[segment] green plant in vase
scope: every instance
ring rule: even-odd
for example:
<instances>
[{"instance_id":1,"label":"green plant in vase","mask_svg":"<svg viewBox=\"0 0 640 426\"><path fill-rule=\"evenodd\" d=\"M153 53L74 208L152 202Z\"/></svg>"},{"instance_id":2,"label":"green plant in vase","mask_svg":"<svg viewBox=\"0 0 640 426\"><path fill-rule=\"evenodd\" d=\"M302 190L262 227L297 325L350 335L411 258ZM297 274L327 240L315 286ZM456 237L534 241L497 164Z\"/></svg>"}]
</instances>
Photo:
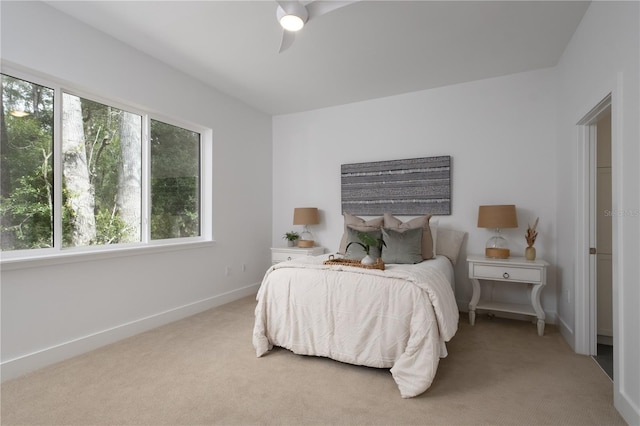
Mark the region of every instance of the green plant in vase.
<instances>
[{"instance_id":1,"label":"green plant in vase","mask_svg":"<svg viewBox=\"0 0 640 426\"><path fill-rule=\"evenodd\" d=\"M295 241L297 241L300 237L298 233L294 231L290 231L286 233L285 233L283 237L283 238L287 240L287 244L291 247L295 245Z\"/></svg>"},{"instance_id":2,"label":"green plant in vase","mask_svg":"<svg viewBox=\"0 0 640 426\"><path fill-rule=\"evenodd\" d=\"M386 243L384 242L382 238L377 238L370 234L365 232L359 232L358 237L361 242L353 241L348 244L347 245L345 250L348 250L351 244L356 244L360 245L363 249L365 251L366 255L361 261L362 264L369 265L373 264L377 261L370 255L370 251L372 247L378 247L381 251L383 246L386 247Z\"/></svg>"}]
</instances>

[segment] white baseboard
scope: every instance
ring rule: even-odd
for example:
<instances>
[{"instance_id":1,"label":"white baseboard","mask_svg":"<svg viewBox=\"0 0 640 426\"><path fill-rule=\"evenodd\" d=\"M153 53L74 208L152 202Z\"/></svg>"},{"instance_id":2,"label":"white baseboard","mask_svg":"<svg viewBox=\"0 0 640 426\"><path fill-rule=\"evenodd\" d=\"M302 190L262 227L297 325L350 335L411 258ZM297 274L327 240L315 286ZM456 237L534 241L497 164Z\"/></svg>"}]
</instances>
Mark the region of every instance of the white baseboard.
<instances>
[{"instance_id":1,"label":"white baseboard","mask_svg":"<svg viewBox=\"0 0 640 426\"><path fill-rule=\"evenodd\" d=\"M0 373L1 381L12 379L44 367L87 352L123 339L196 314L201 312L236 300L257 293L260 283L256 283L245 287L185 305L162 312L143 318L69 341L12 359L0 362Z\"/></svg>"},{"instance_id":2,"label":"white baseboard","mask_svg":"<svg viewBox=\"0 0 640 426\"><path fill-rule=\"evenodd\" d=\"M618 392L614 389L614 405L625 421L630 425L640 425L640 407L634 403L632 399L629 395L625 395Z\"/></svg>"},{"instance_id":3,"label":"white baseboard","mask_svg":"<svg viewBox=\"0 0 640 426\"><path fill-rule=\"evenodd\" d=\"M610 335L604 335L598 334L597 337L597 343L606 345L613 346L613 337Z\"/></svg>"},{"instance_id":4,"label":"white baseboard","mask_svg":"<svg viewBox=\"0 0 640 426\"><path fill-rule=\"evenodd\" d=\"M576 351L575 338L573 329L566 323L562 317L558 317L558 323L557 325L560 332L564 339L569 345L573 351L577 353Z\"/></svg>"}]
</instances>

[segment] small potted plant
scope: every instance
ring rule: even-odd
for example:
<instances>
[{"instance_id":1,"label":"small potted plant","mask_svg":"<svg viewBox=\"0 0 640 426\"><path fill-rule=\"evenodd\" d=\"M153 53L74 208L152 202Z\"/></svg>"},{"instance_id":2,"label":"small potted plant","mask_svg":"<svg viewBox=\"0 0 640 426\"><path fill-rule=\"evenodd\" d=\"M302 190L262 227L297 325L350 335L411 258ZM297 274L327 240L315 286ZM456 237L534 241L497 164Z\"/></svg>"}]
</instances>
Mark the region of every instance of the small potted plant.
<instances>
[{"instance_id":1,"label":"small potted plant","mask_svg":"<svg viewBox=\"0 0 640 426\"><path fill-rule=\"evenodd\" d=\"M386 245L382 238L377 238L368 233L364 232L359 232L358 237L361 242L351 241L346 247L345 251L348 250L349 246L354 243L360 245L365 251L366 255L361 261L362 264L367 265L372 265L377 261L370 254L371 247L377 247L381 250L384 245L386 248Z\"/></svg>"},{"instance_id":2,"label":"small potted plant","mask_svg":"<svg viewBox=\"0 0 640 426\"><path fill-rule=\"evenodd\" d=\"M292 247L296 244L295 243L299 238L300 237L298 233L294 231L290 231L286 233L285 233L283 237L283 238L287 240L287 246Z\"/></svg>"}]
</instances>

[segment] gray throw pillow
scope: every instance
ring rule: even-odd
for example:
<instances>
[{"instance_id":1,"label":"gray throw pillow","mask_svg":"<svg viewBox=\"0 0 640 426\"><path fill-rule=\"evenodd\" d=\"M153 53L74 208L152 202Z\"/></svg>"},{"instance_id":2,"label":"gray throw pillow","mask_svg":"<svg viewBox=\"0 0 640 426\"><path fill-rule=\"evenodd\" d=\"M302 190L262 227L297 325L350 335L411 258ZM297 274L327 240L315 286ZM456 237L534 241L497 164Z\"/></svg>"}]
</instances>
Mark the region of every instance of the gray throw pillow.
<instances>
[{"instance_id":1,"label":"gray throw pillow","mask_svg":"<svg viewBox=\"0 0 640 426\"><path fill-rule=\"evenodd\" d=\"M408 229L401 232L386 228L382 228L382 237L385 244L382 251L382 259L384 263L395 264L415 264L423 261L422 252L422 238L423 228L418 228Z\"/></svg>"},{"instance_id":2,"label":"gray throw pillow","mask_svg":"<svg viewBox=\"0 0 640 426\"><path fill-rule=\"evenodd\" d=\"M348 227L347 228L347 239L346 244L353 242L343 256L348 259L355 259L359 260L365 258L366 253L362 246L355 243L362 243L358 236L362 231ZM379 247L372 246L370 249L370 256L376 259L382 256ZM364 232L378 239L382 238L381 230L372 231Z\"/></svg>"},{"instance_id":3,"label":"gray throw pillow","mask_svg":"<svg viewBox=\"0 0 640 426\"><path fill-rule=\"evenodd\" d=\"M349 227L360 231L364 231L368 232L373 231L379 231L382 226L384 221L383 217L377 217L366 220L357 216L355 216L345 212L343 215L344 217L344 231L340 243L338 253L345 254L347 243L348 245L347 236Z\"/></svg>"},{"instance_id":4,"label":"gray throw pillow","mask_svg":"<svg viewBox=\"0 0 640 426\"><path fill-rule=\"evenodd\" d=\"M427 215L416 217L404 223L399 219L388 213L384 213L383 217L384 221L383 228L392 229L396 231L402 231L408 229L418 228L419 227L423 229L422 238L422 256L424 260L434 258L435 253L434 249L435 245L435 237L437 236L431 234L431 223L432 219L431 215ZM437 220L436 218L434 225Z\"/></svg>"}]
</instances>

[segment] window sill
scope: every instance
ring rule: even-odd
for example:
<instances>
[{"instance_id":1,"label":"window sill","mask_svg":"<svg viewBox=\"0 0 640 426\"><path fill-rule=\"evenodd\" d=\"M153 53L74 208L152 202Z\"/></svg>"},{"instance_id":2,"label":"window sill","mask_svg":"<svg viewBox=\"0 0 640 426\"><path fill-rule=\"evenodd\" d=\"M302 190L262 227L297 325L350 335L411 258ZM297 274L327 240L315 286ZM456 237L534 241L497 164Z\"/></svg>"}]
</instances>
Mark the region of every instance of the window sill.
<instances>
[{"instance_id":1,"label":"window sill","mask_svg":"<svg viewBox=\"0 0 640 426\"><path fill-rule=\"evenodd\" d=\"M38 256L6 257L0 257L0 264L2 271L24 269L73 263L121 257L128 257L136 255L147 255L175 251L196 249L215 246L215 241L199 241L195 242L168 243L166 244L110 248L103 248L99 250L86 250L88 249L76 250L72 249L54 252Z\"/></svg>"}]
</instances>

